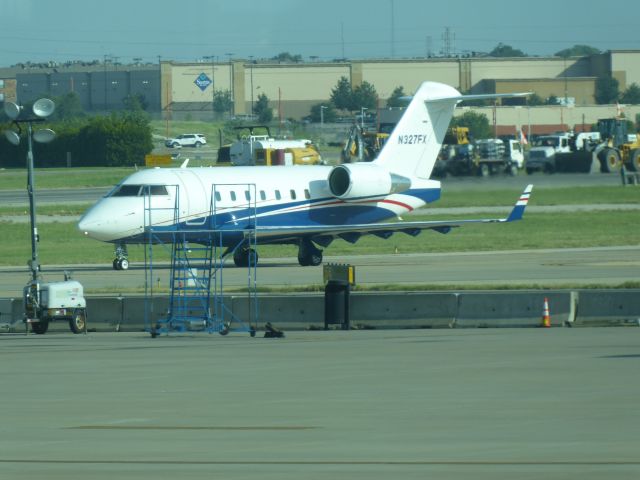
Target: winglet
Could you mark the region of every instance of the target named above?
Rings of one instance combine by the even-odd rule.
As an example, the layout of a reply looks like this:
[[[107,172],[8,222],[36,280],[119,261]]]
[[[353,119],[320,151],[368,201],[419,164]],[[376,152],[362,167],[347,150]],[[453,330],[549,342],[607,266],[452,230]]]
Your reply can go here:
[[[533,185],[529,184],[525,189],[514,206],[509,216],[504,220],[507,222],[516,221],[522,219],[525,209],[529,200]]]

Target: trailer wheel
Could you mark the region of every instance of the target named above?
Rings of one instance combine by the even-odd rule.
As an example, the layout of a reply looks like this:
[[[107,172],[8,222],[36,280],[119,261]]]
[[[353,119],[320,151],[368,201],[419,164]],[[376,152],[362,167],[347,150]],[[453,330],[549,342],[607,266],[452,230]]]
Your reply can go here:
[[[485,178],[490,176],[491,171],[489,165],[485,164],[481,164],[480,167],[480,175]]]
[[[39,322],[31,323],[31,329],[33,333],[40,334],[44,334],[48,331],[49,321],[47,320],[42,320]]]
[[[81,309],[76,309],[73,314],[69,321],[70,330],[75,334],[78,334],[86,331],[86,314],[85,310]]]
[[[629,170],[637,172],[640,171],[640,149],[634,149],[629,152],[629,161],[627,167],[628,165]]]
[[[615,149],[611,148],[604,148],[598,156],[601,164],[601,173],[614,173],[618,171],[620,167],[620,158],[618,153]]]

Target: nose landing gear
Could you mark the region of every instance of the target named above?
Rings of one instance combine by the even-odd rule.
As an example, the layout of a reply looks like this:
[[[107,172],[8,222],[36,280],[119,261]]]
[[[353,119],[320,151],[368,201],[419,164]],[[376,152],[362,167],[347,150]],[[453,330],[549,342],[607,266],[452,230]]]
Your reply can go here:
[[[128,270],[129,267],[128,254],[126,247],[126,245],[117,244],[115,250],[115,254],[116,258],[113,261],[113,270]]]

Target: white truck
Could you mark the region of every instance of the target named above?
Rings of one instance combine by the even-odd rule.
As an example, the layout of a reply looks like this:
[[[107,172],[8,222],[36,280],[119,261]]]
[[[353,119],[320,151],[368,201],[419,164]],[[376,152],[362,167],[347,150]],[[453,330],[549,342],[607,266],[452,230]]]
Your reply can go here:
[[[42,283],[38,281],[32,281],[24,287],[23,295],[25,312],[24,321],[27,328],[31,326],[32,331],[37,334],[43,334],[47,332],[50,322],[59,320],[68,321],[71,332],[76,333],[86,332],[86,301],[83,294],[83,287],[79,282],[72,280],[66,280],[60,282]]]
[[[247,129],[250,134],[239,136],[238,140],[229,146],[229,152],[230,162],[236,166],[261,165],[309,165],[322,163],[322,158],[309,139],[276,139],[272,137],[267,126],[255,125],[257,126],[236,127],[237,130]],[[266,134],[255,134],[254,129],[261,128],[266,129]]]

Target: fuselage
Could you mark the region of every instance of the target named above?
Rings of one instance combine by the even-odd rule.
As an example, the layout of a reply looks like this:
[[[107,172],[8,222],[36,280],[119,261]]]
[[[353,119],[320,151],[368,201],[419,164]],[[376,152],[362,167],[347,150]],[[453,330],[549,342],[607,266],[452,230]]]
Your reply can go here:
[[[123,244],[170,240],[172,234],[179,230],[190,241],[199,241],[209,237],[208,232],[225,232],[221,239],[224,244],[233,244],[253,227],[303,227],[374,223],[398,216],[438,199],[440,195],[440,181],[413,178],[409,189],[400,193],[364,196],[343,201],[332,194],[327,179],[333,167],[323,166],[275,166],[271,167],[161,168],[143,170],[130,175],[83,215],[77,226],[85,235],[103,241]],[[270,236],[269,243],[288,243],[296,240],[290,235]],[[149,231],[153,231],[153,236],[144,236]]]

